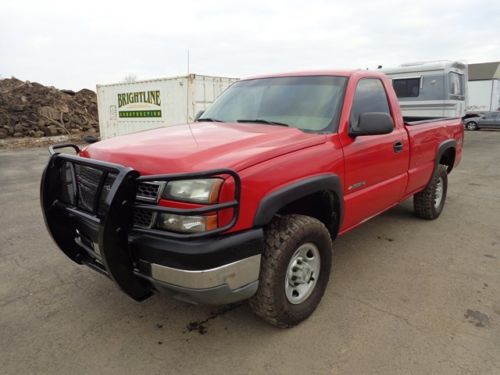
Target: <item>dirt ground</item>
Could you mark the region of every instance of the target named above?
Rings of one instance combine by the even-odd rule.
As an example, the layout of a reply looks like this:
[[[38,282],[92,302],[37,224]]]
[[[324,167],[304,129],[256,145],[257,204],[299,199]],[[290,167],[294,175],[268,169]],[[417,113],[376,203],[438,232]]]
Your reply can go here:
[[[500,374],[500,132],[467,132],[463,163],[451,174],[445,211],[436,222],[421,221],[413,216],[411,199],[336,240],[332,276],[322,303],[312,317],[293,329],[283,330],[272,327],[254,317],[246,304],[221,309],[188,305],[164,295],[156,295],[142,303],[133,302],[103,276],[71,262],[56,248],[45,228],[39,206],[39,180],[48,155],[45,149],[0,150],[0,362],[0,373],[5,374],[248,374]]]

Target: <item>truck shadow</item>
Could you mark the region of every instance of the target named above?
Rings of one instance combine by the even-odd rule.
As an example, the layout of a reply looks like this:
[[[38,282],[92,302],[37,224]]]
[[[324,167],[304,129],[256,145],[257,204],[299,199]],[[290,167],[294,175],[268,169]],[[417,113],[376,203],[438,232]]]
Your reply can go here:
[[[174,299],[167,293],[156,294],[142,303],[135,302],[127,297],[109,280],[85,268],[74,266],[75,272],[68,272],[60,277],[66,282],[59,289],[60,300],[51,302],[51,316],[42,317],[44,324],[56,330],[66,322],[71,325],[72,334],[66,338],[67,331],[61,329],[57,342],[84,348],[91,354],[101,346],[127,348],[133,352],[138,348],[146,360],[161,364],[168,360],[173,363],[183,362],[191,371],[201,365],[193,358],[212,358],[218,361],[232,355],[242,360],[247,358],[245,351],[251,348],[253,354],[248,353],[249,358],[257,353],[273,353],[280,342],[299,342],[318,336],[333,337],[331,344],[341,351],[346,340],[352,340],[352,332],[360,332],[360,322],[370,314],[360,300],[373,290],[374,276],[382,278],[379,269],[392,262],[396,253],[400,251],[403,235],[397,230],[403,227],[412,228],[414,219],[410,200],[367,222],[336,240],[334,244],[333,266],[328,287],[318,308],[310,317],[295,328],[284,330],[271,326],[254,315],[246,302],[224,306],[207,306],[191,305]],[[47,301],[54,301],[54,292],[46,294]]]
[[[254,316],[246,302],[216,307],[195,305],[175,300],[167,291],[155,295],[143,303],[136,305],[138,321],[147,325],[144,329],[167,335],[181,336],[186,342],[192,340],[199,336],[216,336],[219,340],[223,335],[230,340],[233,334],[232,330],[244,330],[251,326],[254,334],[258,332],[264,336],[277,334],[283,330],[271,326]],[[342,278],[349,273],[349,264],[359,263],[359,259],[396,240],[389,235],[390,231],[387,227],[388,222],[398,225],[402,220],[407,221],[411,220],[422,221],[414,217],[411,200],[397,206],[364,224],[336,240],[334,246],[334,261],[333,272],[338,274],[336,278]],[[162,345],[165,341],[159,338],[158,345]],[[322,304],[328,304],[332,301],[327,301]],[[331,284],[328,288],[334,288]]]

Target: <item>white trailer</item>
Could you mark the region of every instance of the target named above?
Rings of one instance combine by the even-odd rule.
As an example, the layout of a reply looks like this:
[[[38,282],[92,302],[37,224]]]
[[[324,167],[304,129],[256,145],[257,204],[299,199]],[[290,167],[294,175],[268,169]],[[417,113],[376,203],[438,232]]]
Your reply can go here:
[[[115,136],[138,132],[150,129],[189,122],[193,121],[198,111],[206,109],[224,90],[237,80],[237,78],[219,77],[190,74],[190,75],[125,83],[97,85],[97,97],[100,134],[102,139],[110,138]]]
[[[480,114],[486,112],[495,112],[500,110],[500,62],[489,62],[485,63],[469,64],[469,80],[468,84],[469,90],[469,101],[467,109],[468,114]]]
[[[464,117],[467,105],[468,95],[467,83],[468,79],[467,65],[461,61],[439,61],[420,62],[403,64],[396,68],[385,68],[381,70],[391,79],[400,103],[401,109],[405,117]]]
[[[479,81],[468,81],[469,95],[469,104],[467,108],[467,112],[472,113],[478,113],[496,111],[499,109],[500,97],[500,80],[483,80]]]

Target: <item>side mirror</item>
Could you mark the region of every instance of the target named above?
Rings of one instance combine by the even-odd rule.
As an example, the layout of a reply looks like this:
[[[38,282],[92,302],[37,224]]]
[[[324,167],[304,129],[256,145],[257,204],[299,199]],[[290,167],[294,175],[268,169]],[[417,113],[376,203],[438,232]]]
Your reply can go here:
[[[388,134],[392,132],[394,128],[394,126],[392,118],[389,114],[381,112],[365,112],[360,115],[359,120],[357,125],[351,124],[349,132],[349,135],[353,137],[365,135],[375,135]]]
[[[199,110],[201,111],[198,111],[194,119],[195,122],[199,120],[198,119],[202,116],[205,111],[203,110]]]

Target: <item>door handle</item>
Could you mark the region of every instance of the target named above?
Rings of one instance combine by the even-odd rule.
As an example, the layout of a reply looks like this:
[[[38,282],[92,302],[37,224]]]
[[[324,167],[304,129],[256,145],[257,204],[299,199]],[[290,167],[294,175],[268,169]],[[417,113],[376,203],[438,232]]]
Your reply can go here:
[[[403,151],[404,147],[403,143],[402,141],[398,141],[393,144],[393,148],[394,152],[399,153]]]

